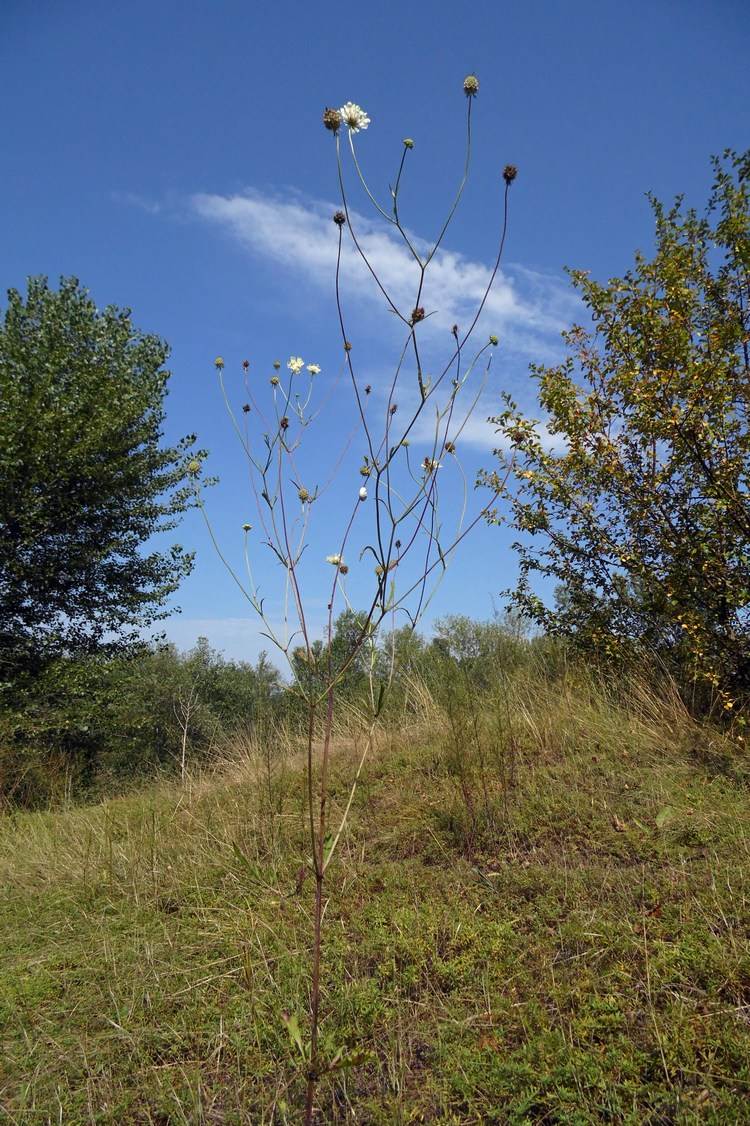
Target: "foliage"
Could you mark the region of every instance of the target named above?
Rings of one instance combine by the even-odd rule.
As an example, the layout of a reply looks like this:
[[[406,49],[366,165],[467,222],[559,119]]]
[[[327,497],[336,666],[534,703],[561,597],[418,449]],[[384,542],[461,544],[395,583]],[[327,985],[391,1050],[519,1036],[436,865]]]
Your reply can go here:
[[[0,695],[0,803],[19,808],[35,807],[56,800],[91,796],[128,787],[158,771],[174,773],[179,763],[182,772],[206,762],[212,750],[231,739],[241,727],[248,736],[285,717],[286,701],[278,672],[262,653],[255,665],[226,660],[201,638],[196,648],[182,655],[170,644],[109,656],[98,654],[57,657],[46,662],[36,676],[6,687]]]
[[[251,733],[283,709],[283,696],[279,673],[268,661],[265,653],[261,653],[255,665],[226,659],[209,645],[205,638],[200,638],[196,647],[182,655],[171,645],[165,645],[135,656],[118,657],[113,663],[112,689],[117,742],[109,738],[110,753],[102,756],[102,769],[121,778],[153,771],[155,766],[174,769],[180,758],[184,738],[187,745],[189,766],[203,762],[218,743],[232,738],[238,729]]]
[[[475,690],[492,685],[498,677],[515,665],[518,658],[525,650],[521,643],[527,634],[527,626],[522,617],[514,612],[504,612],[487,621],[475,621],[464,615],[448,615],[436,622],[431,648],[446,661],[461,669],[468,675]]]
[[[300,686],[305,696],[314,699],[324,697],[331,679],[335,679],[337,691],[342,697],[351,700],[366,693],[371,677],[383,676],[382,655],[377,652],[374,639],[366,649],[362,644],[363,635],[371,637],[373,632],[368,623],[368,613],[347,608],[339,614],[326,638],[313,640],[308,646],[300,645],[289,654],[291,671],[295,684]]]
[[[558,367],[534,367],[548,435],[508,400],[505,412],[496,420],[506,447],[497,452],[502,467],[483,479],[512,499],[512,526],[524,535],[518,546],[522,576],[512,602],[544,629],[574,637],[584,648],[618,658],[651,649],[670,665],[718,689],[726,707],[750,686],[750,393],[750,155],[728,154],[714,161],[715,181],[705,216],[684,208],[681,198],[669,210],[652,198],[656,224],[656,251],[651,261],[639,253],[626,276],[601,286],[581,270],[571,273],[593,321],[591,328],[575,327],[565,336],[572,355]],[[531,584],[534,574],[557,580],[563,587],[555,607],[547,606]]]
[[[192,435],[169,447],[160,446],[168,373],[163,366],[170,352],[164,341],[133,328],[129,311],[110,307],[101,312],[75,278],[62,280],[58,291],[51,290],[45,278],[30,279],[26,297],[11,289],[0,331],[0,681],[19,676],[19,667],[33,667],[54,653],[89,652],[132,642],[141,628],[166,615],[160,608],[191,567],[192,557],[177,546],[167,550],[142,550],[152,535],[175,528],[177,515],[190,503],[191,491],[184,486],[190,472]]]

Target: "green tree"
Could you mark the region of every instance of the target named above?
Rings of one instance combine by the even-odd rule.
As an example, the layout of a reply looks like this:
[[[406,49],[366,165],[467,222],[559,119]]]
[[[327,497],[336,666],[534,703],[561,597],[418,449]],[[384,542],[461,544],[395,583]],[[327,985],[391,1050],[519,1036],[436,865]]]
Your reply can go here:
[[[161,446],[165,394],[170,373],[163,367],[170,351],[164,341],[133,328],[129,311],[110,307],[101,312],[75,278],[62,280],[58,291],[51,290],[45,277],[29,280],[26,300],[15,289],[8,292],[8,306],[0,322],[0,681],[12,680],[18,669],[57,653],[90,652],[133,642],[140,629],[165,616],[164,603],[192,567],[192,556],[176,545],[163,551],[145,547],[154,534],[172,529],[192,498],[186,479],[199,469],[201,454],[190,453],[195,437],[187,436],[175,446]]]
[[[565,336],[571,355],[558,367],[533,367],[547,428],[525,417],[510,399],[497,422],[506,447],[496,452],[502,466],[484,477],[511,499],[510,523],[520,534],[520,581],[511,601],[547,631],[572,636],[585,647],[617,658],[643,650],[644,643],[681,670],[718,688],[727,708],[750,683],[750,360],[750,155],[727,154],[714,160],[715,182],[705,214],[685,209],[680,197],[669,210],[652,198],[657,242],[652,260],[637,254],[634,269],[602,286],[578,270],[571,275],[591,316],[591,327],[575,327]],[[547,606],[531,583],[536,574],[557,580],[562,589],[554,607]]]
[[[310,644],[309,651],[301,644],[290,655],[290,662],[296,683],[305,691],[324,697],[331,683],[335,683],[340,696],[352,699],[366,690],[371,672],[379,679],[384,675],[382,654],[376,651],[373,631],[369,625],[367,612],[347,608],[337,616],[331,632],[330,645],[323,640],[317,639]],[[363,636],[370,640],[363,645]]]

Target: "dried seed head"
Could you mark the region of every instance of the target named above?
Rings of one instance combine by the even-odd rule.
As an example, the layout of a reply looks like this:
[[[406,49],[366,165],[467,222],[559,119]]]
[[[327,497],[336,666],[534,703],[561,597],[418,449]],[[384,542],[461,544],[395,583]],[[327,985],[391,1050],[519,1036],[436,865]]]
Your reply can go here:
[[[369,395],[372,389],[370,384],[366,385],[364,389],[365,395]]]
[[[479,82],[475,74],[472,73],[465,78],[463,85],[464,93],[469,97],[475,97],[479,88]]]
[[[327,107],[324,112],[323,117],[323,123],[326,129],[335,133],[338,131],[342,123],[342,118],[340,113],[336,108]]]
[[[307,489],[303,487],[301,487],[298,492],[299,499],[303,502],[307,501],[309,498],[309,493]]]
[[[507,186],[509,185],[517,178],[517,168],[513,165],[510,164],[505,166],[503,173],[503,178]]]
[[[345,575],[348,573],[349,568],[345,563],[341,563],[338,569],[340,574]]]
[[[286,430],[289,426],[289,417],[285,416],[280,419],[280,426],[282,430]]]
[[[249,413],[251,409],[250,403],[247,403],[243,404],[242,409],[243,413]]]
[[[456,447],[455,443],[451,441],[446,443],[445,448],[448,453],[455,453]]]
[[[215,366],[217,370],[221,371],[224,366],[224,361],[221,356],[217,356],[215,360]]]
[[[277,375],[272,375],[274,376],[270,377],[270,382],[272,386],[277,386],[279,383],[279,379]]]
[[[406,149],[413,149],[414,143],[411,138],[406,138],[402,141]]]
[[[390,414],[393,415],[397,412],[398,408],[398,404],[393,404],[390,408]]]
[[[242,365],[245,372],[247,372],[249,368],[250,364],[249,360],[245,359]]]
[[[346,353],[350,352],[352,348],[352,345],[347,339],[344,344],[344,349]]]
[[[411,319],[411,324],[413,325],[425,319],[425,310],[422,306],[413,308]]]
[[[333,219],[334,223],[339,227],[341,227],[345,224],[346,220],[345,213],[338,209],[334,214]]]
[[[457,324],[454,324],[451,331],[453,336],[457,339],[459,332],[459,328]]]

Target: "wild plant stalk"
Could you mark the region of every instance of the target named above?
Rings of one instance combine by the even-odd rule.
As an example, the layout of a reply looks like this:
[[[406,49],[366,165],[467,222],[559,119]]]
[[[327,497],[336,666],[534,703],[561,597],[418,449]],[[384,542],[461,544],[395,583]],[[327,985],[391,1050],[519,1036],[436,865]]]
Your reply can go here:
[[[181,782],[185,784],[187,765],[187,751],[191,724],[193,713],[198,702],[198,687],[197,680],[192,682],[187,693],[180,688],[177,699],[173,704],[173,712],[181,733],[181,743],[179,761]]]
[[[323,124],[334,135],[342,208],[333,215],[338,239],[334,288],[345,362],[326,395],[318,396],[320,368],[293,355],[283,371],[279,361],[272,366],[270,403],[257,397],[248,378],[249,361],[244,361],[246,400],[239,418],[224,380],[222,357],[215,360],[224,399],[247,460],[252,491],[265,544],[283,568],[285,581],[283,629],[276,629],[253,577],[251,525],[244,525],[247,579],[240,578],[215,543],[232,576],[264,624],[265,633],[288,660],[293,677],[292,689],[303,701],[306,714],[307,800],[311,854],[308,865],[315,877],[309,1042],[305,1045],[296,1018],[285,1014],[290,1037],[303,1058],[308,1083],[304,1123],[312,1123],[318,1080],[356,1062],[340,1050],[324,1061],[319,1044],[325,878],[346,823],[393,674],[394,652],[378,647],[378,627],[402,613],[412,629],[418,624],[454,552],[493,503],[468,517],[468,485],[457,454],[457,443],[478,402],[489,375],[494,335],[466,360],[466,351],[499,268],[507,230],[509,189],[517,170],[505,167],[501,238],[492,271],[467,329],[452,326],[447,359],[433,376],[425,368],[422,345],[429,314],[423,305],[426,276],[451,222],[466,184],[471,152],[471,112],[479,81],[471,74],[462,85],[467,98],[467,136],[464,169],[454,202],[435,242],[423,253],[401,222],[398,196],[413,140],[405,140],[395,184],[390,190],[389,211],[380,205],[361,171],[354,137],[371,123],[362,109],[353,103],[324,111]],[[362,378],[349,336],[341,286],[347,235],[390,312],[402,323],[405,335],[392,375],[374,394]],[[334,552],[329,555],[324,645],[313,642],[303,580],[303,554],[309,541],[310,521],[337,477],[352,470],[355,453],[359,461],[359,481]],[[355,667],[367,677],[369,720],[362,754],[342,813],[334,823],[329,805],[333,726],[338,691],[347,673]],[[404,308],[375,269],[346,187],[341,139],[345,129],[356,177],[379,216],[403,242],[414,265],[414,296]],[[351,384],[354,420],[321,484],[308,487],[302,442],[345,375]],[[355,614],[347,589],[348,564],[344,558],[365,523],[358,560],[373,565],[366,610]],[[447,532],[441,511],[438,475],[445,465],[459,477],[463,498]],[[336,644],[337,606],[342,605],[351,622],[345,653]],[[425,456],[414,463],[409,442],[422,442]],[[381,395],[380,412],[371,404]],[[407,406],[398,412],[402,394]]]

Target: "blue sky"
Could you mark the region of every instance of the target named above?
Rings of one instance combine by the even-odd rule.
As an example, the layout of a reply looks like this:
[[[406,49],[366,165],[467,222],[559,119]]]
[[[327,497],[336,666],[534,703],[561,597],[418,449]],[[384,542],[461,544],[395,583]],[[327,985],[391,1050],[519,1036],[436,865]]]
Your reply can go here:
[[[216,537],[229,559],[242,568],[245,521],[253,524],[249,554],[273,624],[281,629],[284,590],[280,570],[262,544],[246,469],[217,385],[213,359],[222,354],[230,400],[238,408],[244,400],[242,362],[247,357],[256,398],[270,405],[272,363],[297,355],[322,367],[314,393],[325,396],[341,365],[342,350],[333,289],[335,232],[329,218],[340,202],[332,136],[320,124],[323,108],[354,100],[368,112],[372,125],[356,137],[357,151],[376,196],[385,202],[407,136],[414,139],[402,195],[403,224],[425,243],[439,230],[461,174],[466,106],[462,79],[475,71],[481,87],[472,112],[472,164],[469,184],[436,266],[424,344],[435,366],[451,342],[450,321],[466,322],[494,257],[499,229],[503,165],[518,165],[502,272],[476,341],[499,335],[486,390],[461,442],[461,462],[471,484],[478,467],[492,467],[493,429],[486,424],[504,387],[533,412],[529,362],[551,362],[562,355],[560,332],[580,313],[562,268],[580,266],[602,280],[626,271],[636,248],[649,252],[654,225],[645,192],[703,205],[711,183],[710,155],[748,146],[750,7],[745,0],[611,2],[607,0],[379,3],[368,6],[227,0],[4,0],[0,6],[0,72],[4,107],[0,207],[0,290],[24,288],[27,275],[78,276],[98,305],[129,306],[136,326],[164,337],[172,347],[167,439],[195,430],[221,483],[205,496]],[[199,513],[190,513],[177,534],[197,555],[196,568],[175,599],[184,612],[165,623],[166,634],[186,649],[202,634],[229,656],[253,660],[265,642],[256,616],[223,570]],[[479,527],[458,551],[424,621],[457,611],[485,619],[517,574],[505,531]],[[398,335],[379,295],[350,261],[344,273],[345,306],[361,379],[373,385],[373,406],[382,413]],[[324,555],[336,550],[360,482],[350,465],[361,458],[355,437],[335,488],[313,508],[304,577],[312,632],[319,635],[331,582]],[[339,457],[352,415],[350,387],[343,379],[306,438],[305,473],[316,482]],[[351,204],[388,283],[408,305],[411,281],[403,254],[354,186]],[[370,574],[356,572],[373,507],[362,506],[360,537],[352,539],[351,600],[363,605]],[[446,525],[460,506],[460,480],[447,463],[440,473]],[[428,451],[427,433],[414,439],[414,454]]]

